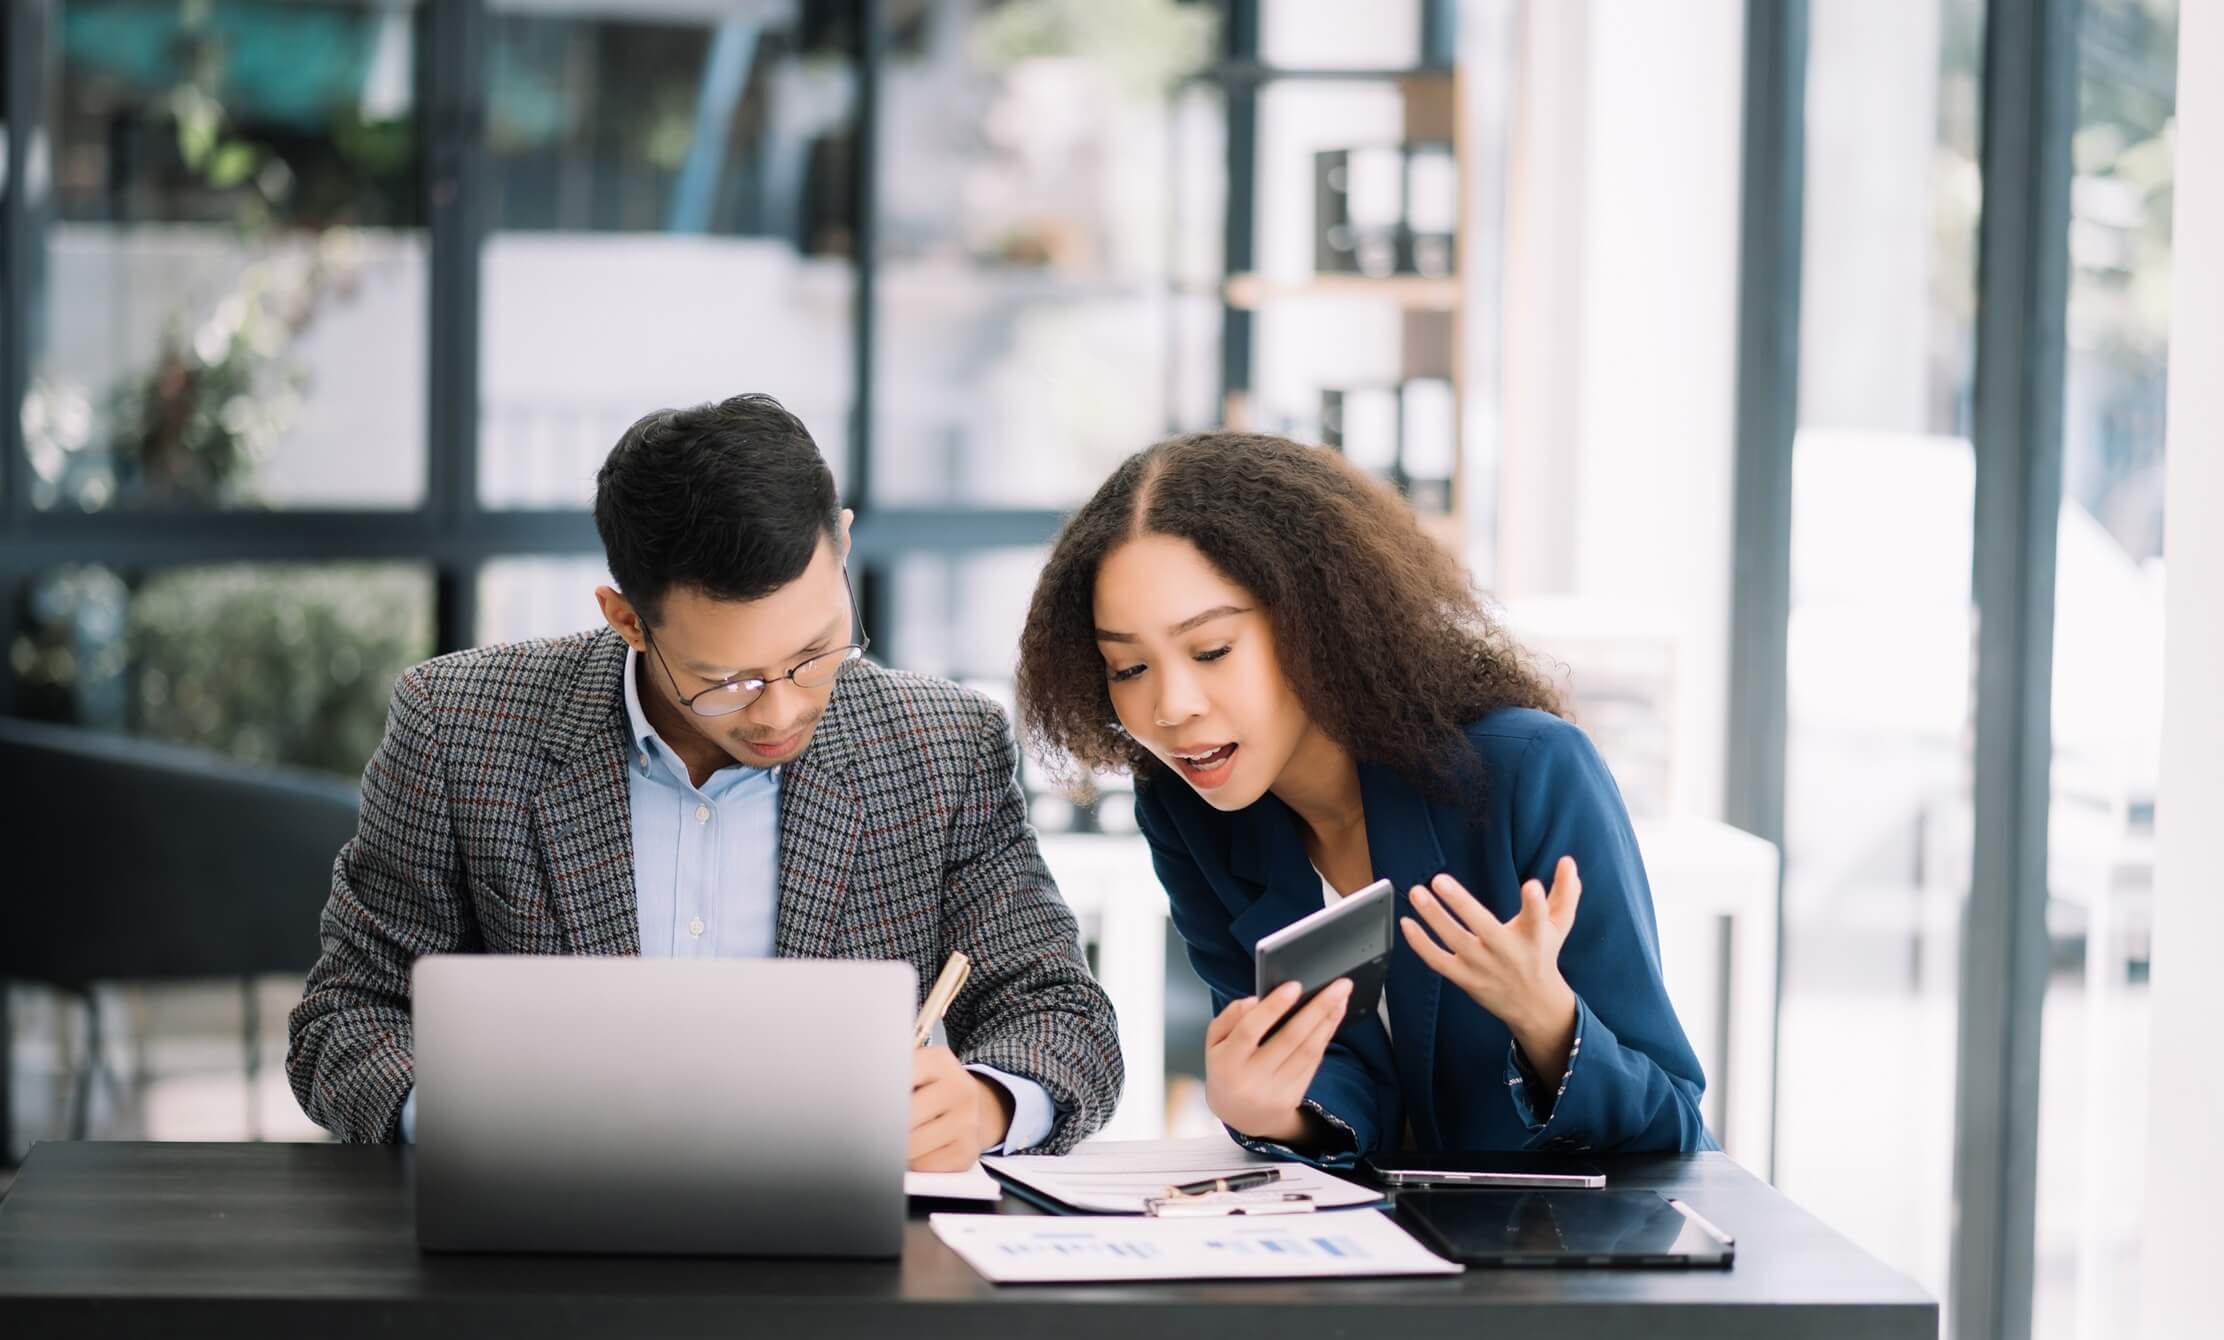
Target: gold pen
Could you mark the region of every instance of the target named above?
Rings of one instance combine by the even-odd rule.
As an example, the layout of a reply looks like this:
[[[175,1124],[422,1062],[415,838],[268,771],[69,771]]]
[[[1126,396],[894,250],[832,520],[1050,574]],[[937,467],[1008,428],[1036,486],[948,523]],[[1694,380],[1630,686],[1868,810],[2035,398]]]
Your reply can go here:
[[[936,1023],[940,1021],[969,976],[971,962],[962,951],[953,951],[928,993],[915,1022],[914,1047],[926,1047]]]

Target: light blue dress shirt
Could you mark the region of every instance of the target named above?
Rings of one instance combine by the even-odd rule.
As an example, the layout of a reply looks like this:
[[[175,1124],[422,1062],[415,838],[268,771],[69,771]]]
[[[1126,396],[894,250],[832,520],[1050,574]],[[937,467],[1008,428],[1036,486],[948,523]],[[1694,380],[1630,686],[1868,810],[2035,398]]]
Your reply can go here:
[[[692,784],[686,765],[648,723],[637,691],[638,654],[629,651],[624,679],[625,704],[630,725],[629,788],[641,951],[644,957],[699,958],[771,957],[774,951],[777,908],[780,771],[734,765],[718,769],[699,789]],[[976,1064],[967,1068],[1000,1084],[1013,1098],[1013,1116],[1002,1149],[1028,1149],[1048,1136],[1056,1117],[1055,1106],[1039,1083]],[[412,1091],[402,1114],[403,1137],[414,1140],[415,1095]]]

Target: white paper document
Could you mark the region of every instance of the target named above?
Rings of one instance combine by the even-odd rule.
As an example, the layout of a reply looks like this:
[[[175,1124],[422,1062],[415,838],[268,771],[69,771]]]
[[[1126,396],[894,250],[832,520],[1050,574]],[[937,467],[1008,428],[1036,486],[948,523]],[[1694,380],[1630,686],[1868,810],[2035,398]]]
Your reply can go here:
[[[1193,1140],[1089,1141],[1063,1156],[991,1156],[983,1161],[997,1172],[1073,1209],[1108,1214],[1144,1214],[1146,1198],[1166,1196],[1169,1185],[1272,1167],[1280,1169],[1280,1179],[1264,1190],[1307,1194],[1323,1209],[1370,1204],[1382,1200],[1382,1193],[1301,1163],[1278,1163],[1220,1138],[1208,1137]]]
[[[936,1235],[985,1278],[997,1284],[1202,1279],[1248,1279],[1459,1274],[1463,1268],[1429,1252],[1382,1213],[1370,1209],[1266,1219],[1243,1218],[1189,1219],[1062,1217],[935,1213],[929,1220]]]
[[[933,1173],[910,1171],[905,1172],[905,1192],[907,1196],[960,1200],[994,1202],[1002,1197],[1002,1186],[977,1163],[968,1170],[952,1173]]]

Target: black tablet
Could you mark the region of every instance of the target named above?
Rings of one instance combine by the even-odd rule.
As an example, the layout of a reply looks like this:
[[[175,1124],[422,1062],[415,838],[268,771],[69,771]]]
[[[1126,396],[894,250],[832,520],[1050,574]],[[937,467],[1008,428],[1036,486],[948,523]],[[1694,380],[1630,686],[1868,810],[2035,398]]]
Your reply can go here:
[[[1346,1024],[1372,1013],[1381,997],[1392,945],[1394,902],[1390,882],[1384,878],[1260,939],[1255,954],[1256,993],[1260,999],[1290,980],[1301,982],[1301,997],[1276,1024],[1289,1019],[1318,992],[1339,978],[1349,978],[1354,986],[1343,1017]]]
[[[1578,1156],[1541,1152],[1483,1152],[1398,1150],[1372,1153],[1359,1160],[1358,1172],[1387,1189],[1430,1187],[1473,1187],[1487,1189],[1528,1188],[1577,1190],[1603,1188],[1607,1181],[1604,1171]]]
[[[1611,1190],[1554,1191],[1423,1190],[1397,1193],[1392,1203],[1398,1220],[1440,1255],[1471,1265],[1521,1267],[1728,1267],[1734,1260],[1734,1241],[1682,1202],[1647,1191]]]

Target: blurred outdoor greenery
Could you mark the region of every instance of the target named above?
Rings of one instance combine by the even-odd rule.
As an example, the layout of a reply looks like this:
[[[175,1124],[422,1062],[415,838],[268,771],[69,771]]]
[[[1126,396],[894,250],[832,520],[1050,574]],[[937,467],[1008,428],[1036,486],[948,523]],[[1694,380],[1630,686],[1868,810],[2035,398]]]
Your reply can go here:
[[[211,749],[240,761],[311,768],[355,779],[381,738],[389,685],[402,669],[432,654],[432,585],[422,569],[396,565],[230,564],[156,572],[131,585],[102,567],[86,566],[49,574],[34,590],[33,629],[11,648],[25,710],[33,716]]]

